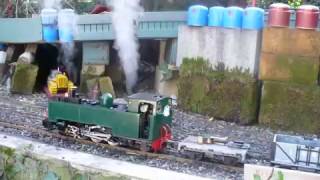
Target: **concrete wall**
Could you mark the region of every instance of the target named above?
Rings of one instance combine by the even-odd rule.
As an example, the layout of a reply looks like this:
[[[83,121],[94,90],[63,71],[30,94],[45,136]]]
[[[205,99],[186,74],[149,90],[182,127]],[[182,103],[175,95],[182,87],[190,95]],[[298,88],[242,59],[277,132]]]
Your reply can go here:
[[[244,168],[244,180],[271,180],[269,179],[276,180],[316,180],[320,179],[320,174],[305,172],[294,170],[283,169],[264,166],[252,165],[246,164]]]
[[[148,179],[170,179],[173,177],[177,180],[193,179],[196,180],[207,180],[208,178],[200,177],[152,167],[106,158],[81,152],[74,151],[36,142],[13,136],[2,134],[0,132],[0,178],[15,180],[36,180],[40,179],[49,180],[67,180],[76,179],[87,180],[91,179],[100,180],[105,180]]]
[[[262,33],[259,31],[248,30],[230,29],[210,27],[196,27],[181,26],[179,27],[178,42],[177,63],[178,68],[182,64],[183,58],[189,57],[187,58],[202,57],[208,59],[212,66],[216,66],[220,63],[224,63],[227,69],[240,68],[244,70],[249,70],[249,72],[255,76],[257,76],[259,63],[259,54],[261,45]]]

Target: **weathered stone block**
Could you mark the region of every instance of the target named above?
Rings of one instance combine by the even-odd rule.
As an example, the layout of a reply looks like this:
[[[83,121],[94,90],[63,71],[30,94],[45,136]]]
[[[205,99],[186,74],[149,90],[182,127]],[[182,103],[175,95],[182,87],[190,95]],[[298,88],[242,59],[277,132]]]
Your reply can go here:
[[[279,54],[287,54],[305,56],[310,56],[314,57],[320,55],[320,32],[300,29],[278,28],[264,28],[262,48],[262,52]]]
[[[181,107],[187,110],[211,116],[220,119],[246,124],[256,121],[257,115],[259,88],[259,83],[248,73],[239,72],[235,70],[225,70],[215,71],[204,61],[200,59],[196,60],[192,59],[190,60],[185,60],[181,67],[179,80],[178,81],[178,102]]]
[[[82,74],[87,74],[97,76],[102,76],[105,72],[105,65],[83,65],[82,70]]]
[[[177,86],[178,80],[178,71],[177,73],[173,73],[173,77],[167,80],[165,80],[164,76],[161,72],[159,68],[160,67],[157,67],[156,72],[155,84],[155,88],[157,92],[158,93],[162,95],[171,96],[176,96],[177,98],[178,94]]]
[[[16,93],[28,94],[32,94],[36,80],[37,75],[38,71],[38,66],[29,64],[17,64],[16,67],[12,80],[12,83],[11,92]]]
[[[94,78],[87,79],[86,84],[87,93],[88,93],[94,89],[97,84],[98,86],[98,91],[103,94],[104,93],[111,93],[115,98],[115,92],[113,87],[112,80],[108,77],[92,77]]]
[[[100,78],[99,79],[99,85],[101,93],[109,93],[113,95],[114,98],[115,96],[115,92],[113,86],[112,79],[111,81],[110,77],[102,77]]]
[[[25,50],[25,52],[29,52],[33,54],[36,54],[38,46],[38,44],[27,44],[27,46]]]
[[[308,86],[295,84],[285,83],[270,81],[265,81],[263,86],[259,119],[260,123],[276,129],[291,130],[299,132],[320,133],[320,86]]]
[[[91,75],[85,74],[81,74],[80,82],[80,86],[79,89],[81,93],[86,93],[88,92],[88,88],[86,87],[88,87],[87,82],[88,80],[98,78],[98,76]]]
[[[261,80],[270,80],[290,82],[311,85],[317,85],[320,62],[319,57],[314,57],[296,56],[280,54],[262,53],[260,65],[260,69],[259,78]]]
[[[262,51],[264,53],[287,53],[289,50],[289,43],[288,45],[290,29],[286,28],[272,28],[268,27],[270,28],[265,28],[263,32]]]

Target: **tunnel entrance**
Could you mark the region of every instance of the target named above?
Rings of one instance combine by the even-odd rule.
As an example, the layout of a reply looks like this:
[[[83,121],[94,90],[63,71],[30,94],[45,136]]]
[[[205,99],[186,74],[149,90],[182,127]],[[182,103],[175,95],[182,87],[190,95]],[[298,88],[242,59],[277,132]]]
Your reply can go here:
[[[39,44],[35,55],[35,62],[33,62],[39,66],[38,74],[36,79],[35,90],[39,92],[42,92],[47,85],[48,76],[49,76],[52,70],[54,70],[58,69],[58,67],[62,70],[66,70],[66,72],[69,78],[77,85],[79,85],[80,81],[80,71],[82,64],[82,48],[81,44],[80,44],[75,43],[75,55],[69,61],[75,64],[70,68],[64,66],[65,63],[62,63],[64,54],[63,56],[62,46],[59,44]],[[72,74],[74,74],[73,78]]]

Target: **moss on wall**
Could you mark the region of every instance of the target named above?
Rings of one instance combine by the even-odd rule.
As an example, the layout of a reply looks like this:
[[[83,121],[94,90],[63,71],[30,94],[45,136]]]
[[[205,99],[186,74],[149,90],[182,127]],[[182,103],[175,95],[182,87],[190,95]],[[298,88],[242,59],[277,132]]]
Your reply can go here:
[[[38,73],[38,66],[30,64],[17,64],[16,67],[15,71],[13,75],[12,82],[11,92],[16,93],[28,94],[32,94],[35,84],[37,75]]]
[[[67,163],[63,161],[47,159],[40,159],[33,156],[28,153],[21,151],[16,151],[10,148],[0,147],[0,180],[35,180],[39,179],[44,180],[88,180],[92,179],[99,180],[123,180],[130,179],[130,177],[113,174],[109,172],[100,173],[96,172],[90,172],[82,170],[77,169],[71,166]]]
[[[320,115],[320,89],[317,85],[312,86],[308,86],[295,84],[285,83],[270,81],[265,81],[263,87],[261,102],[261,106],[259,118],[260,123],[276,129],[291,130],[299,132],[320,133],[320,123],[319,119]]]
[[[269,80],[282,81],[302,84],[311,85],[316,85],[318,81],[319,66],[320,64],[319,57],[313,57],[295,56],[282,54],[262,53],[261,61],[260,66],[260,80]]]
[[[212,68],[208,62],[202,58],[197,58],[189,59],[185,58],[180,68],[180,76],[178,82],[178,93],[180,98],[178,98],[180,105],[183,109],[212,116],[220,119],[247,124],[256,120],[257,115],[259,84],[248,71],[237,69],[226,69],[223,64],[220,64],[216,67]]]

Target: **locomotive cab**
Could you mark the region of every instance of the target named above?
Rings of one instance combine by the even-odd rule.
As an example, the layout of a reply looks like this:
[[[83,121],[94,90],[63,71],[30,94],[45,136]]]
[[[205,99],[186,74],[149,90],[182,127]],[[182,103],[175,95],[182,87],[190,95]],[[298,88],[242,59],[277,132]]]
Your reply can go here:
[[[161,96],[162,95],[156,95],[148,93],[139,93],[129,97],[128,108],[128,112],[136,113],[140,113],[140,133],[139,138],[146,139],[153,141],[152,147],[155,151],[163,149],[164,143],[170,139],[171,139],[171,135],[170,126],[172,122],[172,113],[171,106],[172,102],[170,98]]]

